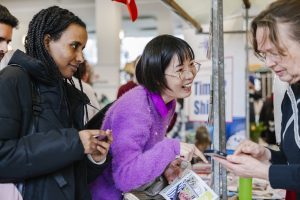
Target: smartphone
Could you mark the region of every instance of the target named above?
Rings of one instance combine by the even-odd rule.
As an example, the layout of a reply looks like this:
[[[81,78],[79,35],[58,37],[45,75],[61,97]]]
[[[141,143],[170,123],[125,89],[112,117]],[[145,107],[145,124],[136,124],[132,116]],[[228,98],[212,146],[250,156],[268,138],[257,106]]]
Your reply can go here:
[[[227,154],[223,152],[216,150],[205,150],[204,153],[204,155],[208,156],[212,156],[210,157],[215,156],[221,158],[226,159]]]
[[[101,141],[108,141],[108,139],[106,135],[99,135],[95,137],[97,139]]]

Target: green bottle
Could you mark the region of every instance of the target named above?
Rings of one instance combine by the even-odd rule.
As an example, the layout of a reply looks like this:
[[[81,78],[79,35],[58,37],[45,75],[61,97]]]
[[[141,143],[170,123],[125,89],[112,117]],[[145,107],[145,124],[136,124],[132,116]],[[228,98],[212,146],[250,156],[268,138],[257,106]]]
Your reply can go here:
[[[240,177],[239,180],[239,189],[238,193],[239,197],[239,200],[252,200],[252,178],[244,178]]]

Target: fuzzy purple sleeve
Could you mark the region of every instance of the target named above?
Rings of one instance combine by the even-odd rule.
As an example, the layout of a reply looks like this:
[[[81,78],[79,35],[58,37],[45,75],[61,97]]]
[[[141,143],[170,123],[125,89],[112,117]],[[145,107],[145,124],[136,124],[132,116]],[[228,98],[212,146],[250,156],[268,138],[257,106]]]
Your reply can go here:
[[[178,140],[166,138],[162,136],[158,136],[161,138],[165,138],[153,143],[153,146],[147,150],[144,150],[147,145],[153,140],[149,141],[151,134],[158,134],[150,132],[153,121],[149,112],[145,112],[146,108],[138,108],[130,109],[126,105],[127,109],[123,108],[122,110],[115,110],[114,114],[111,117],[110,123],[113,133],[114,141],[111,148],[112,150],[113,161],[112,165],[113,177],[117,188],[124,192],[129,191],[150,182],[162,174],[164,170],[170,162],[174,160],[176,156],[180,153],[180,144]]]

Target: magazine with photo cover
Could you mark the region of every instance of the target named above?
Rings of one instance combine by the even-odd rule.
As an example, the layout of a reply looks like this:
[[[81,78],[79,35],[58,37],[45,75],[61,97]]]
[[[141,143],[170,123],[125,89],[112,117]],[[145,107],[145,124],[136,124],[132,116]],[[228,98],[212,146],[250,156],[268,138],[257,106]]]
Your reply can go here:
[[[219,197],[218,196],[198,175],[191,170],[187,170],[189,171],[186,171],[185,175],[168,186],[162,190],[159,194],[165,198],[167,200],[215,200]]]

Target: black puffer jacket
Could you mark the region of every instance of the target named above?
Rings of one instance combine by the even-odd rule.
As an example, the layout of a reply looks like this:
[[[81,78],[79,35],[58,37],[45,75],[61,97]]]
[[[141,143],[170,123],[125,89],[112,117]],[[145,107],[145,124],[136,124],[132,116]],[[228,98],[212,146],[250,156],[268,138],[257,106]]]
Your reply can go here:
[[[16,51],[11,60],[9,66],[0,71],[0,182],[5,183],[9,182],[20,183],[24,183],[22,193],[24,200],[66,200],[81,199],[87,200],[91,198],[88,188],[88,183],[100,174],[105,165],[94,165],[88,160],[84,154],[84,150],[77,129],[83,128],[83,105],[87,99],[76,89],[62,80],[49,76],[45,67],[41,62],[28,56],[20,51]],[[34,82],[39,91],[40,103],[42,109],[39,115],[39,119],[37,125],[37,130],[31,133],[32,107],[31,81]]]

